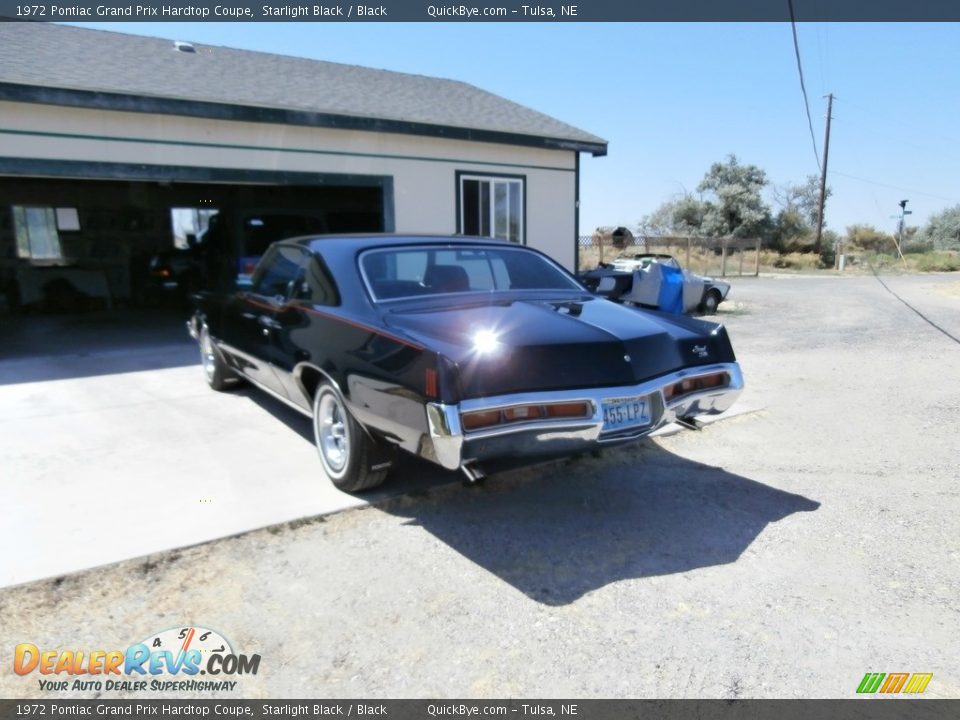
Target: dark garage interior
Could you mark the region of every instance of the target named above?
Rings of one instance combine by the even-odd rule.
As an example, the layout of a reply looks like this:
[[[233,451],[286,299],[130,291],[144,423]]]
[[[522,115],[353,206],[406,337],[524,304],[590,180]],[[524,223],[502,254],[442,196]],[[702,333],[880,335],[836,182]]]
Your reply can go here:
[[[392,229],[391,187],[382,178],[334,179],[316,185],[221,182],[141,181],[22,177],[0,176],[0,273],[0,315],[7,317],[0,335],[0,357],[45,354],[44,336],[57,337],[57,328],[92,328],[91,344],[112,335],[114,343],[172,333],[179,335],[192,291],[215,287],[224,289],[251,272],[254,263],[272,241],[295,235],[379,231]],[[67,349],[55,342],[59,353]]]

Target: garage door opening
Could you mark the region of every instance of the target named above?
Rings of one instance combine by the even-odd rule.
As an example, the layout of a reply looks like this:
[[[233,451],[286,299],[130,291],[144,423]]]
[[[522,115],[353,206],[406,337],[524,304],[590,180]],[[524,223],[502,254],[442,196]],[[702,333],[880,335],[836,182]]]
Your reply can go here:
[[[74,347],[85,354],[123,350],[126,337],[134,350],[150,343],[190,342],[182,328],[189,294],[203,288],[226,289],[242,282],[270,242],[296,235],[391,231],[393,227],[392,181],[389,177],[324,175],[246,171],[217,171],[215,182],[0,176],[0,306],[0,315],[8,317],[0,336],[6,359],[62,354]],[[124,168],[127,173],[143,172],[143,168]],[[67,342],[56,339],[69,329]],[[81,337],[86,326],[89,337]]]

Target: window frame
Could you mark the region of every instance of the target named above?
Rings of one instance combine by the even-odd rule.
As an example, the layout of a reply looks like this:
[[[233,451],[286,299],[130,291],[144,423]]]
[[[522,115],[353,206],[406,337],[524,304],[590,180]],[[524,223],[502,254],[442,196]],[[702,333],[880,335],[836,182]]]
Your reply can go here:
[[[495,293],[515,293],[584,292],[574,276],[561,265],[546,254],[521,246],[516,243],[502,241],[505,245],[497,247],[470,244],[467,240],[463,243],[443,245],[419,244],[373,247],[362,250],[357,256],[357,268],[370,301],[376,306],[386,303],[414,300],[426,300],[453,295],[476,295],[489,296]],[[438,293],[431,293],[385,298],[380,298],[374,290],[373,284],[367,274],[364,259],[367,255],[379,253],[425,250],[431,252],[462,249],[467,250],[490,250],[512,252],[531,253],[557,270],[570,284],[570,288],[542,289],[538,288],[474,290]]]
[[[12,225],[17,259],[35,265],[62,265],[66,263],[58,220],[57,207],[45,205],[11,205],[11,211]],[[33,244],[31,240],[31,231],[28,215],[29,211],[39,211],[43,211],[47,226],[46,231],[52,235],[55,245],[56,254],[39,256],[35,253]],[[20,240],[21,225],[26,237],[26,254],[23,253]]]
[[[287,301],[327,307],[339,307],[342,303],[341,294],[334,276],[325,260],[320,252],[303,248],[301,271],[295,288],[297,292]],[[321,285],[325,284],[323,301],[312,298],[301,297],[302,285],[309,285],[313,290],[313,284],[310,279],[311,271],[311,266],[315,267],[322,281]]]
[[[455,175],[456,219],[457,235],[464,235],[465,220],[464,185],[464,180],[472,180],[489,183],[491,187],[490,218],[490,235],[482,235],[478,236],[506,240],[515,245],[522,246],[527,246],[527,176],[519,174],[493,173],[468,170],[456,170]],[[497,180],[509,183],[519,183],[520,199],[520,210],[519,239],[515,241],[508,238],[500,238],[496,237],[495,206],[493,185]]]
[[[245,292],[268,301],[277,306],[281,306],[290,302],[293,296],[291,291],[296,289],[297,285],[305,275],[305,269],[303,261],[304,249],[296,245],[272,244],[266,251],[262,257],[251,279],[250,289]],[[287,291],[282,295],[265,295],[258,289],[257,285],[266,272],[268,266],[277,256],[282,254],[284,250],[297,252],[300,256],[295,264],[296,271],[292,278],[286,282]],[[261,274],[261,265],[263,269]]]

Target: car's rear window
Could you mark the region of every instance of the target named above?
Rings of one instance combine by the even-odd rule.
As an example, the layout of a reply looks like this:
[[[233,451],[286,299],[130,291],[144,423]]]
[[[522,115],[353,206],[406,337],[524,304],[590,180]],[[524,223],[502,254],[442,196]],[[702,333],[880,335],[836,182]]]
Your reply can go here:
[[[506,290],[569,290],[580,289],[578,285],[556,265],[539,255],[521,248],[457,247],[402,247],[367,251],[362,254],[360,261],[362,273],[375,299],[382,300],[465,292],[488,292]]]

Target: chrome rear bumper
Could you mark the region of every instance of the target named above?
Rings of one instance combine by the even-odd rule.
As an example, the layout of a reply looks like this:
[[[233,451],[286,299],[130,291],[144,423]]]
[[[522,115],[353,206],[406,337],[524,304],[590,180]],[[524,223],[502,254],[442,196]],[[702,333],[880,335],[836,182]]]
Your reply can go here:
[[[638,439],[677,419],[722,413],[731,406],[743,388],[742,373],[737,363],[723,363],[680,370],[637,385],[517,394],[463,401],[457,405],[427,403],[427,414],[432,452],[423,454],[448,469],[461,469],[486,460],[568,454]],[[461,414],[467,412],[502,409],[510,406],[579,401],[589,402],[594,410],[591,417],[522,422],[466,432],[461,425]],[[648,425],[604,434],[603,400],[634,396],[643,396],[649,399],[651,421]],[[663,389],[683,380],[712,374],[726,371],[730,380],[726,386],[698,391],[666,402]]]

